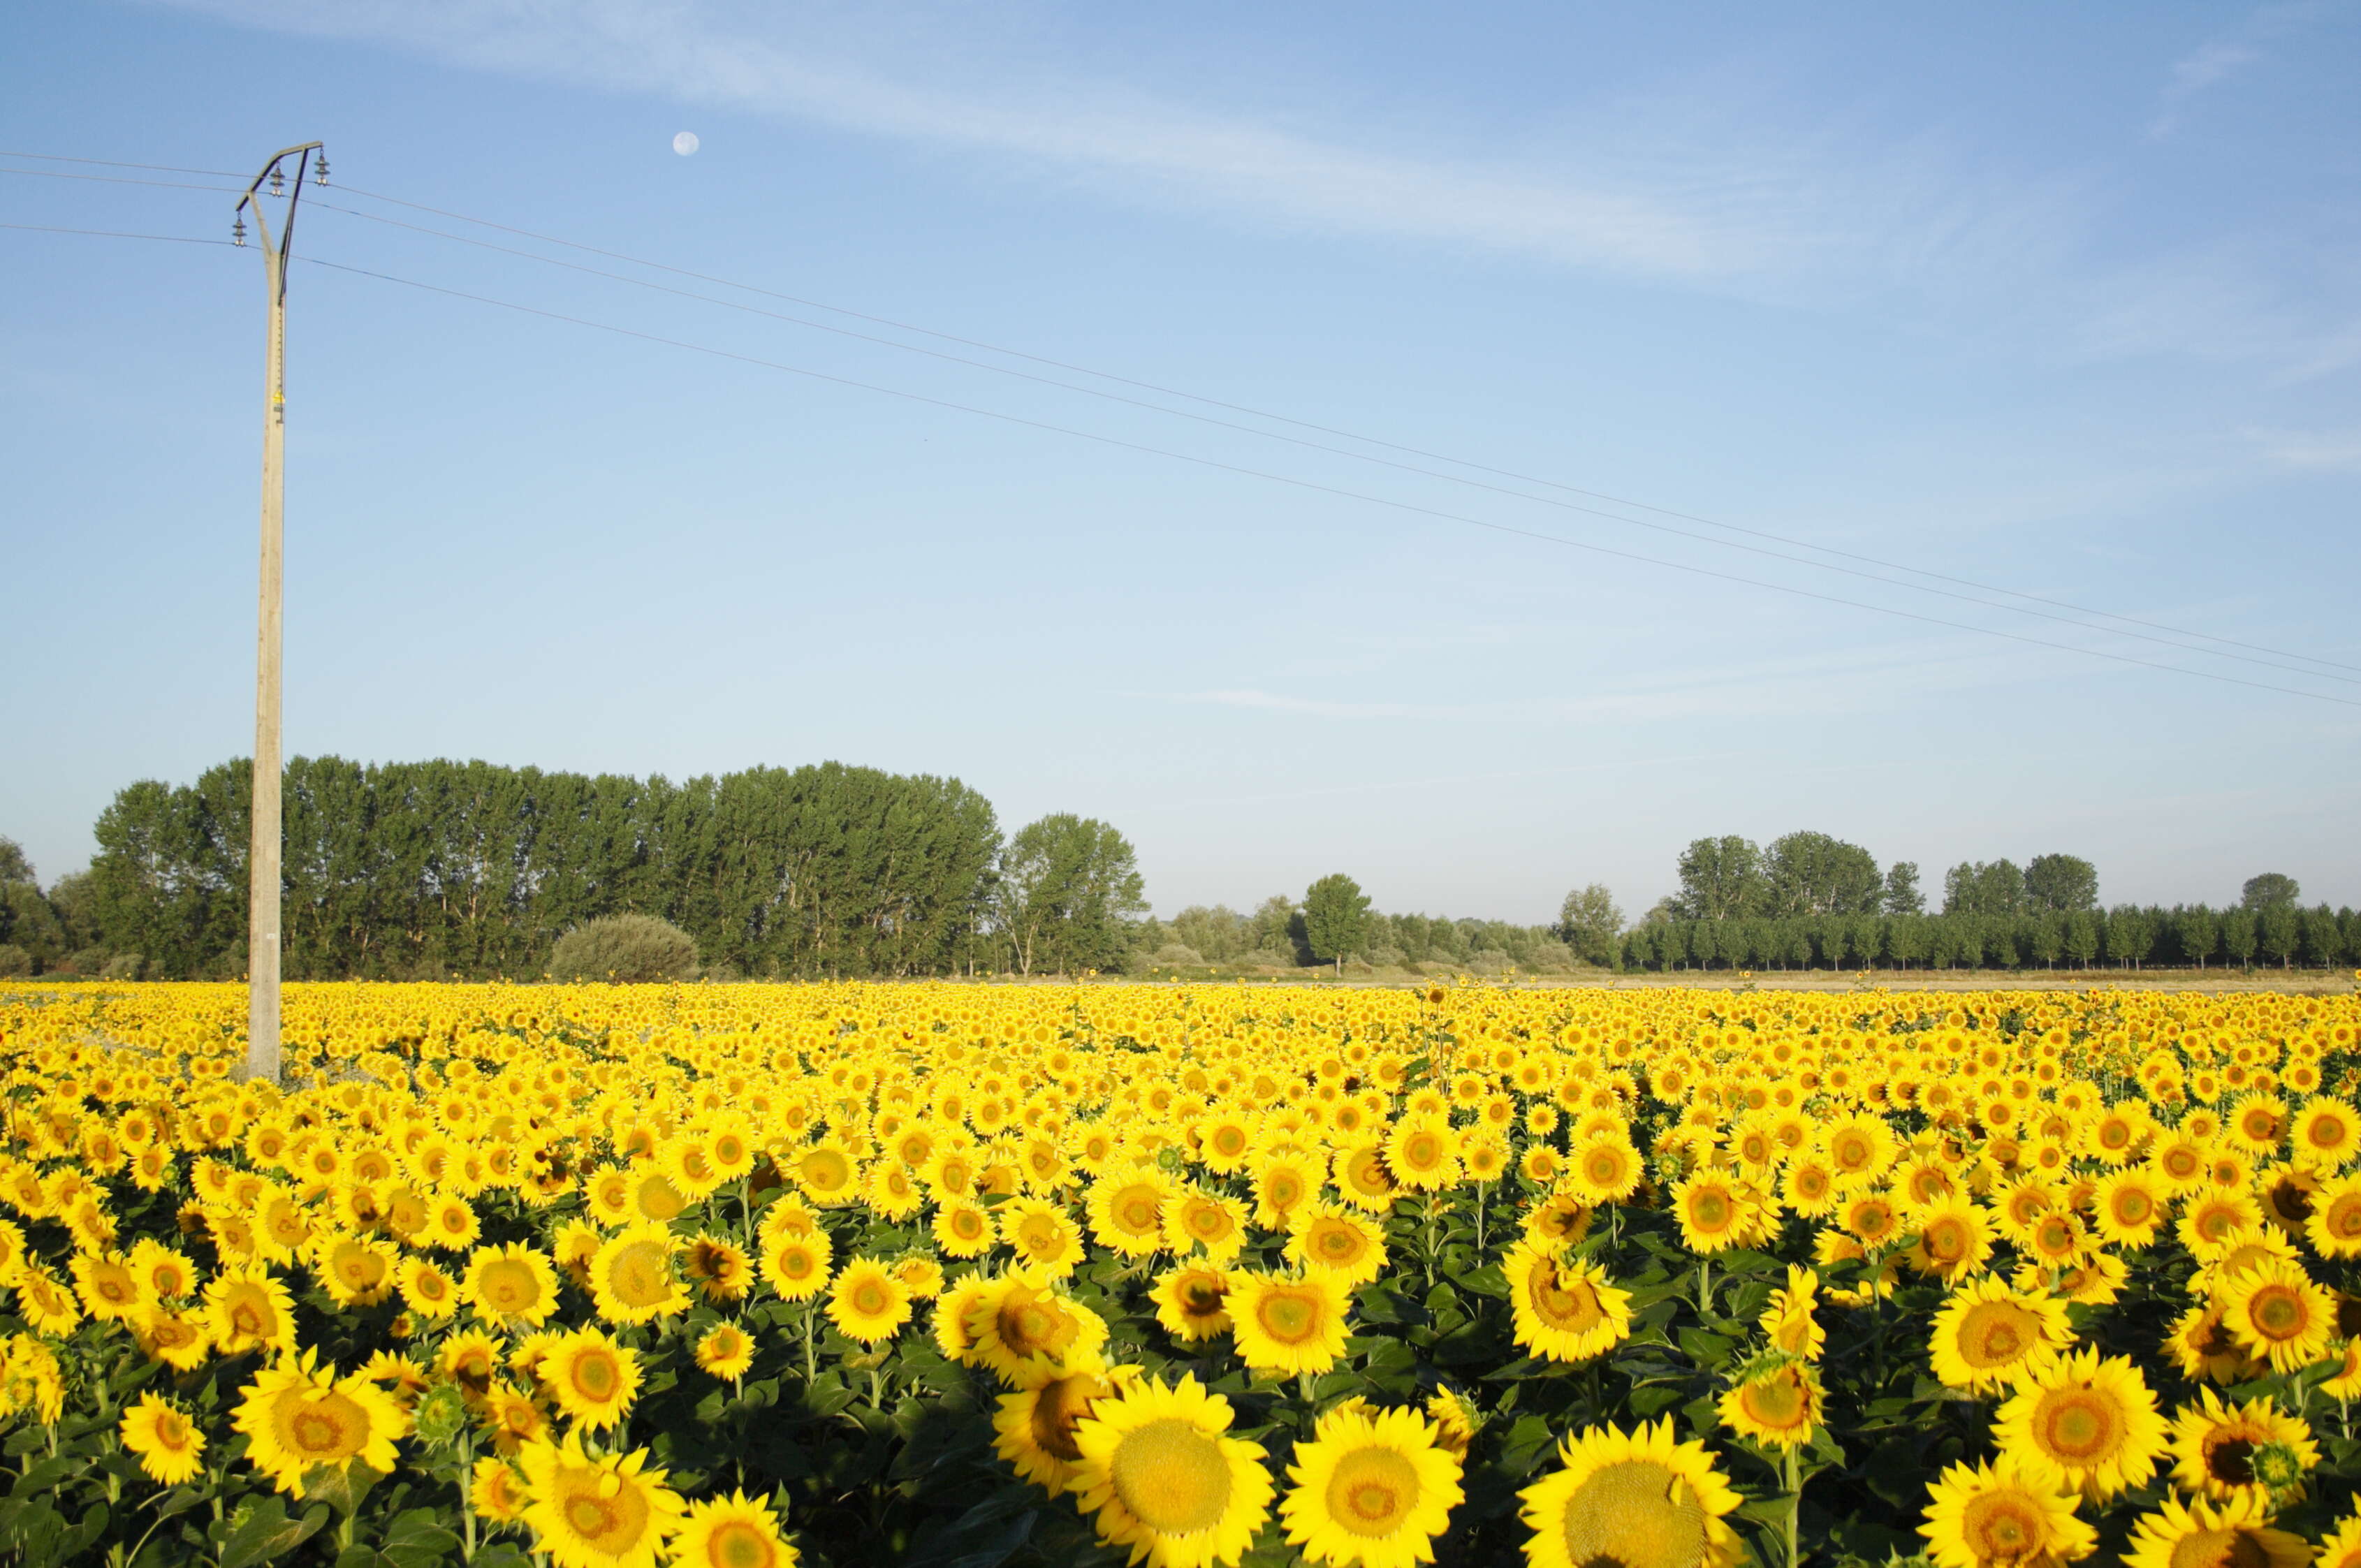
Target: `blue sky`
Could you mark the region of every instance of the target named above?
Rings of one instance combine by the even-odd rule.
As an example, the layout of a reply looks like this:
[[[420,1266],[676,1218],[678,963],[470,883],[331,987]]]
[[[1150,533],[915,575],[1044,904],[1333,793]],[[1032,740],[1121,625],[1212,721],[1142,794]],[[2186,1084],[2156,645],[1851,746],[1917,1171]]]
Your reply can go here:
[[[1133,838],[1157,907],[1253,900],[1345,869],[1389,909],[1545,920],[1569,885],[1603,880],[1634,914],[1664,893],[1689,838],[1819,828],[1924,865],[2067,850],[2097,861],[2108,900],[2229,899],[2258,870],[2294,873],[2311,897],[2361,903],[2361,6],[2000,6],[1938,17],[1877,7],[716,5],[653,0],[213,0],[12,11],[0,60],[0,145],[19,153],[247,171],[286,143],[325,140],[335,180],[297,231],[308,257],[745,356],[735,360],[311,265],[291,285],[287,731],[290,751],[686,774],[831,759],[963,777],[1015,827],[1049,809],[1104,816]],[[0,431],[5,431],[0,820],[49,878],[87,860],[95,814],[130,779],[182,779],[249,746],[261,280],[254,252],[0,229]],[[0,223],[224,237],[231,202],[213,191],[0,173]],[[1517,481],[869,323],[848,310],[1516,473]],[[886,339],[873,343],[391,226],[369,213]],[[388,195],[817,302],[792,304],[392,206]],[[2152,624],[2089,617],[1857,561],[1861,555]],[[1989,636],[1993,630],[2288,688],[2301,696]],[[5,168],[219,185],[226,181],[10,157]],[[1736,543],[1971,596],[1973,603],[1732,549]],[[1088,395],[1076,385],[1232,421],[1243,432]],[[912,345],[1070,383],[1060,388],[909,352]],[[1704,523],[1537,487],[1534,478],[1649,504]]]

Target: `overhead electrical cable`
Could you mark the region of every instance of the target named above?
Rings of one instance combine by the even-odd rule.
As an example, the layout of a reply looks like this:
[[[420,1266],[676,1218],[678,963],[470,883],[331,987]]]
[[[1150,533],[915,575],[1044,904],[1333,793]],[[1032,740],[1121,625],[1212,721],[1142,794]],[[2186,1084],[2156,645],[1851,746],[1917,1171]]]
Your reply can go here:
[[[1012,357],[1420,457],[1591,499],[1967,587],[2164,632],[2359,673],[2361,666],[2290,650],[2254,643],[1986,583],[1601,492],[1178,389],[698,271],[345,184],[336,187],[344,192],[615,260]]]
[[[234,242],[212,237],[160,235],[5,222],[0,224],[0,228],[24,231],[212,246],[235,248]]]
[[[314,196],[313,207],[635,287],[1091,397],[1414,475],[1834,574],[2206,656],[2226,659],[2351,685],[2361,685],[2361,677],[2341,675],[2244,653],[2224,652],[2148,633],[2096,626],[2072,616],[2011,604],[1773,550],[1517,489],[1153,402],[763,308],[357,210]]]
[[[319,205],[348,215],[623,283],[1343,457],[1629,525],[1642,527],[1696,542],[1732,549],[1818,570],[1825,570],[1891,587],[1911,589],[1985,608],[2030,616],[2103,635],[2136,639],[2205,657],[2222,657],[2314,678],[2361,685],[2361,682],[2329,673],[2218,651],[2234,647],[2361,674],[2361,667],[2292,651],[2220,637],[2204,631],[2159,623],[1823,545],[1806,541],[1680,511],[816,301],[344,184],[335,188],[342,192],[742,292],[789,302],[974,349],[1569,494],[2050,608],[2220,645],[2219,648],[2192,647],[2185,641],[2094,625],[2070,616],[2014,605],[1904,581],[1530,493],[1285,434],[563,260],[322,201]],[[2342,699],[1911,613],[1633,553],[1612,549],[841,378],[379,273],[365,275],[702,352],[745,359],[777,370],[844,381],[846,384],[1389,506],[1402,508],[1466,523],[2042,646],[2110,658],[2157,669],[2232,682],[2323,700]],[[229,171],[33,153],[0,153],[2,157],[165,172],[238,178]],[[1,173],[236,193],[226,188],[38,170],[0,169]],[[38,231],[228,245],[225,241],[188,241],[186,237],[12,224],[0,226]]]
[[[561,323],[911,401],[1431,518],[1911,620],[2144,668],[2359,708],[2361,701],[2269,684],[1944,619],[1587,542],[1280,474],[776,361],[726,349],[313,257],[297,257],[312,265]]]

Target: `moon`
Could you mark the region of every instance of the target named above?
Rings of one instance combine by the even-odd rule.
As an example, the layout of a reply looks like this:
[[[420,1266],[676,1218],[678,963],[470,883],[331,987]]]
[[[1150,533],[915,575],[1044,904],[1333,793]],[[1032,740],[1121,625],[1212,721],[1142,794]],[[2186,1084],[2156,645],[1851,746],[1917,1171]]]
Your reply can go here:
[[[679,156],[687,157],[697,151],[700,145],[700,139],[695,133],[684,130],[676,134],[672,139],[671,145],[674,151]]]

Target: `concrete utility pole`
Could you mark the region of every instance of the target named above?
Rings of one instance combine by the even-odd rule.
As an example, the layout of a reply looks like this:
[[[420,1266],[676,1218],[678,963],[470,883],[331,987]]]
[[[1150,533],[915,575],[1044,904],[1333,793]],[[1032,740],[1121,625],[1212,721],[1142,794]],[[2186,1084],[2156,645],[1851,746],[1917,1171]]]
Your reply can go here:
[[[253,214],[266,271],[269,308],[261,499],[257,685],[249,869],[249,1023],[245,1077],[276,1081],[280,1072],[281,865],[282,843],[282,595],[285,276],[296,211],[307,173],[324,182],[328,172],[320,142],[281,149],[269,160],[234,209],[234,240],[245,244],[245,215]],[[269,181],[269,197],[285,199],[283,216],[275,244],[260,189]],[[295,164],[291,189],[282,165],[291,157]]]

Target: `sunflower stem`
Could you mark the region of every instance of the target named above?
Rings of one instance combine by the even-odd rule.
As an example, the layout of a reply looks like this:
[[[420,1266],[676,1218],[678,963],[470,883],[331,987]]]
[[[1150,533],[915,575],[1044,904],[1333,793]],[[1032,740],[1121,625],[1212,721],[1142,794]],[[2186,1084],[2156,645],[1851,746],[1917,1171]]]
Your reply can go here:
[[[1700,1257],[1698,1278],[1698,1310],[1701,1318],[1706,1316],[1709,1309],[1711,1295],[1711,1264],[1709,1256]]]
[[[1788,1568],[1800,1568],[1799,1537],[1800,1494],[1801,1485],[1798,1474],[1797,1450],[1788,1445],[1784,1452],[1784,1477],[1789,1503],[1785,1522]]]
[[[471,1493],[473,1461],[473,1443],[472,1431],[463,1427],[461,1433],[461,1451],[457,1485],[463,1525],[464,1560],[472,1560],[477,1547],[477,1525]]]

